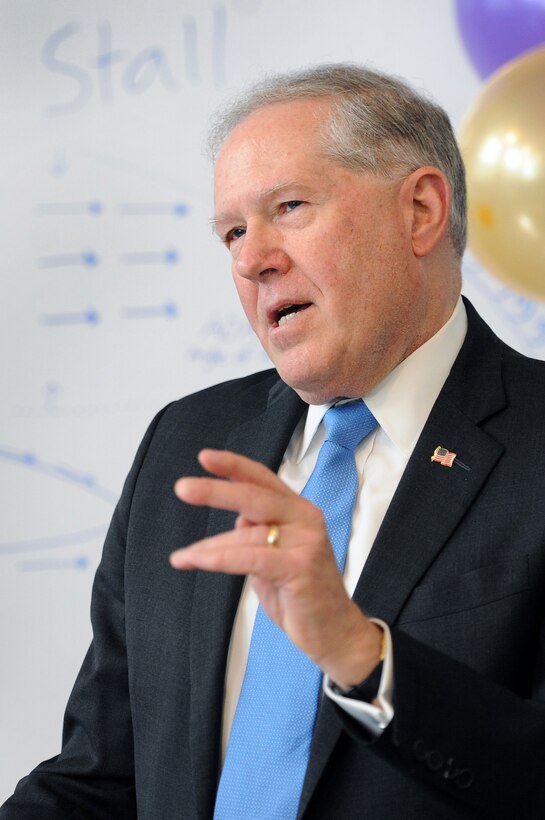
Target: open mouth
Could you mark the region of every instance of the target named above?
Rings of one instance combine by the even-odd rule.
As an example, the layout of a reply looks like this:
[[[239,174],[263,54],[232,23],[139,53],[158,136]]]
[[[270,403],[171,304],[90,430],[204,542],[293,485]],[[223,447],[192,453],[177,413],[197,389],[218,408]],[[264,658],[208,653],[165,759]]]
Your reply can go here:
[[[290,304],[283,307],[276,312],[276,321],[279,327],[280,326],[290,321],[299,313],[310,307],[310,303],[305,303],[301,304]]]

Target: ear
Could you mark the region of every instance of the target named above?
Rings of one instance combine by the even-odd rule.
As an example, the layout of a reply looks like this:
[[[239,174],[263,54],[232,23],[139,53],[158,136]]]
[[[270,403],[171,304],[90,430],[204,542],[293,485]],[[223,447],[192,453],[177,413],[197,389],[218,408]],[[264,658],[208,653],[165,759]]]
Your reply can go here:
[[[423,257],[432,252],[447,231],[450,213],[451,191],[448,180],[440,170],[432,166],[426,166],[417,169],[406,178],[401,189],[408,219],[413,251],[416,257]]]

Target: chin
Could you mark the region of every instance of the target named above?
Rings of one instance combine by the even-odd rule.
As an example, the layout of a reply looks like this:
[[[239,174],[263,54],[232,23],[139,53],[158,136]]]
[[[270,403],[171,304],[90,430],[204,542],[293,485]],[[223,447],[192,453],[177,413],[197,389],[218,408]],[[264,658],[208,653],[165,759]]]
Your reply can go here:
[[[326,380],[322,378],[317,374],[313,379],[307,371],[303,377],[300,373],[296,374],[277,367],[279,374],[283,381],[291,387],[299,396],[304,401],[308,404],[324,404],[340,397],[334,385],[327,385]]]
[[[295,358],[276,356],[273,362],[282,380],[292,388],[300,397],[304,401],[309,404],[324,404],[342,397],[351,397],[343,391],[346,386],[340,383],[338,368],[333,366],[327,367],[325,362],[312,362],[307,355],[304,360],[293,361]],[[360,396],[362,393],[356,392],[353,396]]]
[[[315,380],[309,379],[309,373],[305,374],[306,378],[292,379],[288,378],[289,374],[278,371],[281,377],[299,396],[302,400],[309,404],[319,405],[337,401],[343,399],[359,398],[367,392],[365,384],[341,383],[337,380],[329,380],[323,375],[316,375]]]

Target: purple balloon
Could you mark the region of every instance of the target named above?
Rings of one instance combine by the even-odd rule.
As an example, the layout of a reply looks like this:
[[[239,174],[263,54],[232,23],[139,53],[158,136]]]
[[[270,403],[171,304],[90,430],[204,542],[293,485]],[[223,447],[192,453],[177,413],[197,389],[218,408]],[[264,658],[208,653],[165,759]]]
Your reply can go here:
[[[515,58],[527,50],[545,43],[545,0],[456,0],[456,16],[464,44],[474,66],[483,79],[507,62]]]

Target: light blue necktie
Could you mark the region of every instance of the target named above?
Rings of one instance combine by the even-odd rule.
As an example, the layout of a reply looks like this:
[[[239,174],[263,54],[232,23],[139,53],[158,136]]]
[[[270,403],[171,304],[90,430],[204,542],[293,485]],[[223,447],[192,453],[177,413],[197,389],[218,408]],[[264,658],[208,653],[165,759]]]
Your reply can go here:
[[[320,693],[322,673],[267,616],[259,605],[253,631],[244,680],[234,720],[217,796],[214,816],[215,820],[290,820],[296,816],[309,756]],[[362,401],[332,407],[324,417],[327,434],[314,469],[302,493],[323,511],[339,570],[343,572],[352,524],[352,516],[359,484],[354,454],[356,446],[378,423]]]

